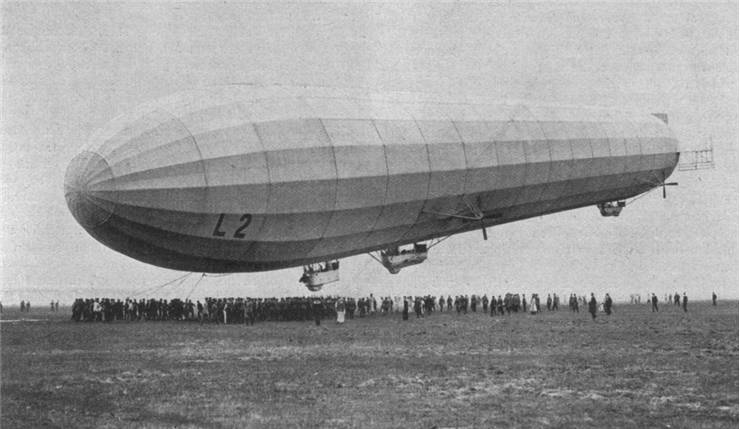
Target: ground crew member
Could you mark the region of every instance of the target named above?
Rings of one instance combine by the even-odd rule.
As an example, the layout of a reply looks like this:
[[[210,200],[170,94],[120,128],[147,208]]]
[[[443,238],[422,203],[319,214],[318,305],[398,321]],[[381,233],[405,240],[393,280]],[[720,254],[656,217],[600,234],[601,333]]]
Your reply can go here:
[[[320,326],[321,318],[322,303],[320,299],[318,298],[314,298],[312,302],[312,310],[316,326]]]
[[[422,316],[422,310],[421,301],[419,297],[416,297],[414,301],[414,310],[417,318],[421,318]]]
[[[652,304],[652,312],[658,312],[658,299],[657,297],[653,292],[651,300]]]
[[[607,293],[605,297],[604,306],[604,310],[607,315],[611,315],[612,300],[608,293]]]
[[[684,292],[683,296],[682,305],[684,312],[687,312],[687,308],[688,300],[686,293]]]
[[[337,315],[336,323],[340,324],[344,323],[345,319],[345,303],[343,298],[339,298],[335,304],[335,308]]]
[[[589,302],[589,312],[590,312],[592,316],[592,320],[595,320],[596,316],[597,308],[597,302],[593,293],[591,293],[591,298]]]

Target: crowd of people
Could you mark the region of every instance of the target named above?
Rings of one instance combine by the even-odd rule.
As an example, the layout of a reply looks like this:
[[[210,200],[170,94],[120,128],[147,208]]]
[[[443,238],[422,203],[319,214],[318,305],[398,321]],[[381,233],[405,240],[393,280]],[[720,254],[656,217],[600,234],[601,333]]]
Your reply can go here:
[[[379,308],[377,299],[371,296],[357,299],[351,298],[323,297],[245,298],[207,298],[203,300],[175,299],[170,300],[160,299],[132,299],[118,300],[105,298],[85,299],[76,299],[72,307],[72,319],[76,321],[104,321],[108,322],[116,320],[133,321],[158,321],[177,320],[198,321],[202,323],[250,323],[269,321],[286,321],[321,320],[336,316],[336,303],[341,299],[345,306],[349,318],[362,317],[368,314],[379,312],[386,314],[391,311],[393,303],[390,297],[383,298]]]
[[[431,296],[397,296],[376,297],[371,294],[366,297],[340,297],[332,296],[265,298],[207,298],[203,300],[177,299],[122,299],[100,298],[76,299],[72,306],[72,320],[79,322],[148,321],[192,321],[201,323],[246,324],[252,325],[256,322],[277,321],[315,321],[318,325],[323,320],[335,319],[339,323],[359,317],[378,315],[385,316],[394,313],[401,313],[403,320],[407,320],[412,311],[418,319],[434,313],[454,312],[458,314],[483,313],[493,316],[499,316],[522,312],[534,314],[544,311],[558,311],[560,307],[560,297],[554,293],[541,300],[539,294],[531,294],[528,299],[524,294],[507,293],[502,295],[484,295]],[[594,319],[598,310],[611,314],[613,302],[608,293],[600,304],[592,293],[590,300],[572,293],[569,298],[570,311],[579,312],[579,307],[587,305]],[[53,301],[51,307],[54,312]]]
[[[198,321],[202,323],[252,323],[269,321],[299,321],[314,320],[318,324],[322,320],[336,318],[340,324],[346,319],[378,314],[402,313],[403,320],[407,320],[411,311],[419,318],[435,312],[454,312],[461,314],[481,312],[495,316],[521,312],[538,313],[543,311],[539,294],[531,294],[528,300],[525,294],[507,293],[503,295],[483,295],[431,296],[400,296],[375,298],[372,293],[367,297],[335,297],[331,296],[268,298],[209,298],[193,301],[189,299],[124,299],[100,298],[76,299],[72,306],[72,320],[80,322],[143,321],[167,321],[171,320]],[[569,310],[578,314],[581,307],[587,307],[593,319],[599,311],[611,316],[613,308],[613,301],[608,292],[600,303],[592,292],[590,299],[573,293],[569,297]],[[665,301],[688,312],[688,296],[676,294],[664,296]],[[559,311],[560,297],[553,292],[544,301],[544,308],[548,311]],[[649,295],[647,300],[653,312],[658,312],[659,297],[653,293]],[[20,301],[20,312],[31,312],[31,301]],[[50,301],[51,312],[59,312],[59,301]],[[630,295],[630,303],[641,303],[639,295]],[[717,294],[712,292],[712,305],[717,306]]]
[[[673,295],[666,294],[665,298],[665,302],[669,304],[672,302],[674,306],[682,308],[684,312],[688,312],[688,298],[685,292],[683,293],[683,297],[677,292]],[[659,312],[658,303],[658,297],[653,293],[651,297],[650,301],[652,308],[652,312]],[[717,299],[717,295],[713,291],[712,296],[712,305],[716,306]]]
[[[688,299],[685,291],[683,294],[683,298],[677,291],[673,294],[664,294],[663,299],[666,304],[672,304],[677,307],[682,307],[684,311],[687,311]],[[648,295],[647,303],[651,305],[653,312],[657,312],[658,308],[659,298],[653,293]],[[641,304],[641,295],[637,294],[630,294],[630,304]],[[713,306],[716,306],[718,297],[716,293],[712,292],[711,300]]]

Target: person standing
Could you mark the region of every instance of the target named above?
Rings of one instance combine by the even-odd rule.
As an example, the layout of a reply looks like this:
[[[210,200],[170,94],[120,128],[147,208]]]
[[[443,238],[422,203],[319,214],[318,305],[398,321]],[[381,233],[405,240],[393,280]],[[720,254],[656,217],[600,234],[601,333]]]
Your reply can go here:
[[[314,317],[315,323],[316,326],[320,326],[322,309],[322,302],[320,298],[317,297],[312,300],[312,312]]]
[[[406,296],[404,296],[403,304],[402,319],[403,320],[405,321],[408,320],[409,312],[409,305],[408,300]]]
[[[204,321],[206,322],[210,322],[210,301],[207,297],[204,301],[203,308],[203,316],[201,320],[201,325]]]
[[[98,298],[95,298],[95,299],[92,306],[93,317],[93,321],[102,321],[102,307],[100,303]]]
[[[537,302],[537,298],[536,294],[532,294],[531,296],[530,303],[530,314],[536,314],[538,311]]]
[[[611,316],[612,300],[609,294],[607,293],[605,297],[604,304],[604,309],[605,313],[609,316],[610,314]]]
[[[598,305],[594,295],[595,294],[591,293],[591,298],[588,305],[589,307],[589,312],[590,312],[592,316],[592,320],[596,320],[597,305]]]
[[[254,301],[250,298],[246,298],[244,302],[244,322],[246,326],[248,324],[253,327],[254,323],[256,314],[256,310]],[[305,321],[305,316],[304,319]]]
[[[651,300],[652,304],[652,312],[658,312],[658,299],[657,297],[653,292]]]
[[[717,305],[717,296],[715,292],[713,292],[712,295],[712,305],[715,306]]]
[[[687,309],[688,299],[685,291],[683,294],[682,301],[682,305],[684,312],[687,312]]]
[[[370,314],[373,315],[377,312],[377,301],[373,294],[370,294],[369,305],[371,305],[370,310]]]
[[[343,298],[339,298],[336,303],[335,308],[337,315],[337,319],[336,323],[339,324],[343,324],[345,320],[345,303]]]
[[[354,298],[349,297],[347,301],[345,301],[345,307],[346,315],[350,321],[354,319],[354,313],[356,309],[356,303],[354,299]]]

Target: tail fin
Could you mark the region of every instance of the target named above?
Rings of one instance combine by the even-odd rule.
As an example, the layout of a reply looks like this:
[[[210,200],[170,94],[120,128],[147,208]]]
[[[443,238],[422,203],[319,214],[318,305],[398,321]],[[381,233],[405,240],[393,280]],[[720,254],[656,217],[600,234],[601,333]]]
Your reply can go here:
[[[662,121],[666,124],[668,124],[668,117],[667,113],[652,113],[652,115],[656,117]]]

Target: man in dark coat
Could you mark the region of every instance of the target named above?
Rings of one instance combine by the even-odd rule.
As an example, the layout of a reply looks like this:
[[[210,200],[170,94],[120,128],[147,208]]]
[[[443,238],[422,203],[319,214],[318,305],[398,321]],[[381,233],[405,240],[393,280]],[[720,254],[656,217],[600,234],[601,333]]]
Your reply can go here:
[[[244,323],[253,326],[255,321],[256,312],[255,303],[251,299],[247,298],[243,303],[244,307]]]
[[[682,307],[685,313],[686,311],[687,313],[687,309],[688,299],[686,294],[684,291],[682,301]]]
[[[589,302],[589,312],[590,312],[592,316],[592,320],[595,320],[596,316],[597,308],[597,302],[593,293],[591,293],[591,298]]]
[[[652,312],[658,312],[658,299],[657,297],[653,292],[651,300],[652,304]]]
[[[403,308],[402,315],[402,319],[404,320],[408,320],[409,310],[409,305],[407,297],[404,297]]]
[[[312,311],[314,318],[316,326],[320,326],[321,319],[323,307],[323,304],[320,298],[317,297],[312,300]]]

